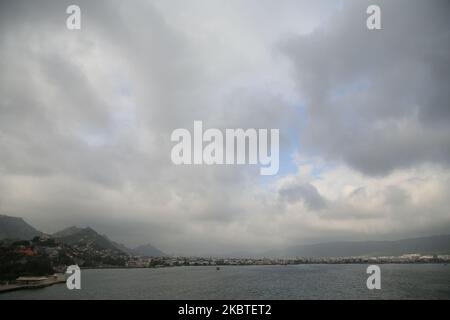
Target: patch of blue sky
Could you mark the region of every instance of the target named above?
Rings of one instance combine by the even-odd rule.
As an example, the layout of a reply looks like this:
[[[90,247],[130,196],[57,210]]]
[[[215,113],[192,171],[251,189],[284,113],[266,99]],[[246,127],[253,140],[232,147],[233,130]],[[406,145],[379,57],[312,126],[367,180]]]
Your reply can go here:
[[[311,168],[310,175],[316,179],[320,179],[322,175],[326,172],[333,170],[336,166],[337,165],[333,162],[325,161],[323,159],[314,156],[308,157],[296,162],[299,167],[304,166],[308,166]]]
[[[290,120],[294,119],[295,123],[293,126],[291,120],[285,128],[280,128],[280,136],[282,137],[282,141],[280,141],[279,160],[279,170],[277,174],[272,176],[261,176],[261,183],[270,183],[283,176],[296,173],[298,169],[297,165],[295,162],[295,155],[300,145],[300,134],[301,128],[308,122],[308,116],[303,103],[296,103],[294,106],[294,112]]]

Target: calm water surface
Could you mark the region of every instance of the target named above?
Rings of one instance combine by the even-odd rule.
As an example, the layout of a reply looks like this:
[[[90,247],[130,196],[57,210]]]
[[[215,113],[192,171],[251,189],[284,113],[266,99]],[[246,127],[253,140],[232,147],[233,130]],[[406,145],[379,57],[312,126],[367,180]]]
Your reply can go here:
[[[381,265],[381,290],[368,290],[366,286],[367,275],[366,271],[367,265],[304,265],[282,266],[223,266],[219,271],[214,267],[180,267],[153,269],[122,269],[82,270],[82,289],[69,291],[63,283],[42,289],[24,290],[0,294],[0,299],[450,299],[450,265],[435,264]]]

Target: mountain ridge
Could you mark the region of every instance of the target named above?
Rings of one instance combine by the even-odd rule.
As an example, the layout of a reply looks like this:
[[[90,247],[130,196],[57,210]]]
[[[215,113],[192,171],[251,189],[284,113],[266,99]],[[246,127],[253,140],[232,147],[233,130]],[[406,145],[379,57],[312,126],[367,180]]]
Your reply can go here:
[[[39,231],[26,222],[23,218],[19,217],[14,217],[0,214],[0,239],[23,240],[30,240],[36,236],[44,235]]]
[[[267,251],[262,254],[249,254],[246,256],[289,257],[337,257],[360,256],[393,256],[413,253],[430,254],[450,254],[450,235],[445,234],[425,237],[420,237],[388,241],[384,240],[380,241],[373,240],[369,241],[348,241],[328,242],[304,245],[291,246],[281,250],[275,250]],[[71,226],[50,235],[62,242],[72,245],[76,244],[80,244],[92,246],[107,250],[116,251],[131,256],[150,256],[161,257],[167,255],[149,243],[134,248],[130,248],[122,244],[116,242],[110,239],[105,235],[101,235],[93,229],[89,227],[81,228],[75,226]],[[35,237],[45,235],[44,233],[36,229],[27,223],[23,218],[4,215],[0,215],[0,240],[30,240]]]
[[[62,242],[71,245],[82,244],[86,245],[90,245],[100,249],[105,249],[123,252],[117,248],[107,237],[98,233],[93,229],[89,227],[83,228],[73,227],[69,227],[53,234],[52,236]]]
[[[450,254],[450,235],[436,235],[434,236],[421,237],[393,240],[382,240],[378,241],[374,240],[366,241],[347,241],[327,242],[314,244],[295,246],[291,246],[284,250],[284,256],[291,256],[316,257],[334,257],[357,256],[392,256],[417,253],[428,254]],[[281,255],[278,252],[277,256]]]
[[[130,256],[136,256],[138,255],[159,257],[166,256],[166,254],[149,243],[137,247],[132,249],[124,245],[111,240],[108,236],[100,234],[91,227],[85,227],[83,228],[75,226],[68,227],[52,234],[48,235],[36,229],[25,221],[23,218],[4,215],[0,215],[0,241],[32,240],[35,236],[49,236],[63,243],[71,245],[76,245],[93,246],[99,249],[114,251],[118,253],[123,253]]]
[[[167,255],[149,243],[147,244],[141,245],[135,248],[130,248],[124,245],[125,244],[118,243],[110,239],[105,235],[101,235],[91,228],[90,227],[80,228],[76,226],[73,226],[51,234],[56,238],[63,242],[70,244],[74,244],[83,240],[89,239],[98,246],[104,249],[118,250],[128,255],[133,256],[149,256],[160,257]]]
[[[155,247],[149,243],[147,244],[141,245],[131,250],[134,252],[134,255],[148,256],[152,256],[159,257],[166,256],[166,254]]]

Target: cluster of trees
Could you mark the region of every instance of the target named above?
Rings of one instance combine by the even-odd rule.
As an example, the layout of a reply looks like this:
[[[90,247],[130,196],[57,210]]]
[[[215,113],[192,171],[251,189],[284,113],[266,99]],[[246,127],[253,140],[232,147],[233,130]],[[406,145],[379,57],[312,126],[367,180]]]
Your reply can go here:
[[[5,281],[13,280],[20,276],[42,276],[54,273],[54,271],[50,261],[47,257],[40,255],[26,256],[16,251],[17,246],[13,245],[11,246],[0,246],[0,280]]]
[[[20,276],[43,276],[53,274],[56,269],[74,264],[78,264],[85,267],[112,266],[126,266],[126,260],[125,256],[112,253],[107,254],[108,250],[99,252],[95,250],[80,250],[68,244],[62,243],[53,238],[36,237],[32,240],[12,241],[6,241],[0,242],[0,281],[10,281],[15,279]],[[53,252],[49,256],[48,252]]]

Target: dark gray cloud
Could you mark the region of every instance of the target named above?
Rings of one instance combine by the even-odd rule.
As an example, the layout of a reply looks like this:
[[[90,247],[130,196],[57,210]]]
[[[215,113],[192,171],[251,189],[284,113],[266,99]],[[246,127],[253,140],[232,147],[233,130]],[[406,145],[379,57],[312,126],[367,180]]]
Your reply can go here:
[[[374,1],[344,1],[341,10],[325,24],[310,34],[292,37],[283,43],[282,48],[295,69],[302,97],[306,100],[308,125],[301,133],[302,145],[315,150],[330,160],[343,161],[364,173],[380,175],[396,169],[428,162],[440,163],[447,166],[450,162],[450,133],[448,124],[450,119],[449,94],[448,86],[450,73],[449,5],[448,1],[376,1],[381,8],[382,30],[371,31],[366,28],[365,8]]]
[[[302,184],[293,185],[285,187],[279,190],[279,196],[282,201],[286,201],[290,203],[294,203],[299,201],[303,201],[305,205],[308,209],[314,210],[318,210],[322,209],[326,207],[326,202],[321,196],[313,185],[309,183],[300,183]]]

